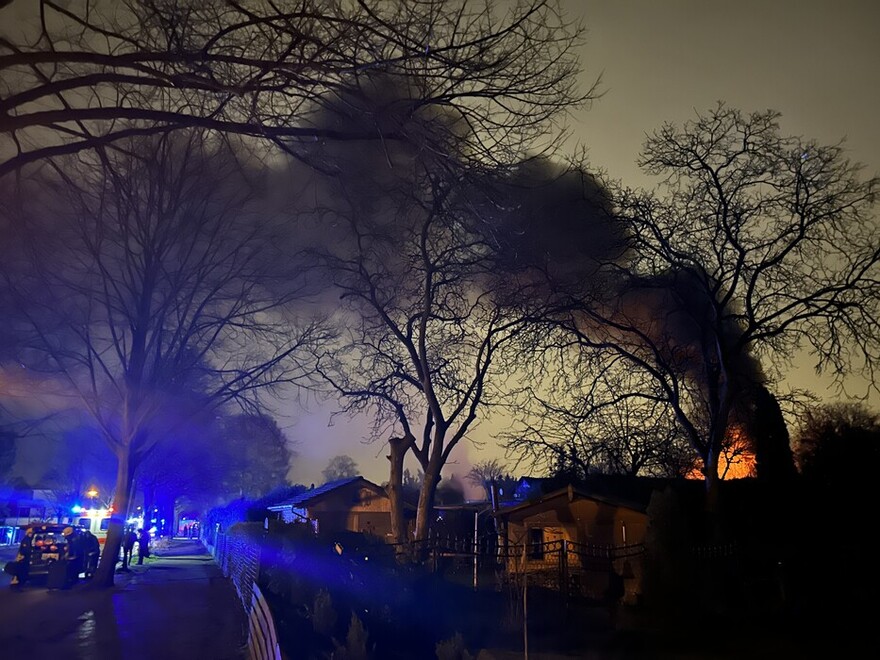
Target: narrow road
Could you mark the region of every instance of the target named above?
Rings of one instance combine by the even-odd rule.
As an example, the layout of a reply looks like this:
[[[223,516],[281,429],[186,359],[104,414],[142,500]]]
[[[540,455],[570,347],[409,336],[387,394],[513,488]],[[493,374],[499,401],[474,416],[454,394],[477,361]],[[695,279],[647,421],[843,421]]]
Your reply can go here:
[[[39,658],[64,657],[70,660],[240,660],[246,656],[246,617],[233,588],[212,558],[198,542],[176,540],[142,566],[133,566],[130,573],[117,573],[115,588],[104,590],[91,590],[84,583],[65,591],[47,590],[44,585],[29,585],[19,591],[9,587],[7,575],[0,590],[0,656],[11,658]]]

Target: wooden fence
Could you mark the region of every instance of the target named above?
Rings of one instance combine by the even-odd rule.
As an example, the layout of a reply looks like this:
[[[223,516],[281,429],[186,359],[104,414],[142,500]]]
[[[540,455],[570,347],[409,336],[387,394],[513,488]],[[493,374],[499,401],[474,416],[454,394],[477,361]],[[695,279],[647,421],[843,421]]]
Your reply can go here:
[[[397,551],[420,561],[434,560],[435,566],[445,559],[477,564],[482,568],[493,567],[498,575],[495,580],[511,584],[520,584],[526,574],[530,584],[556,590],[566,597],[604,598],[612,571],[624,578],[626,590],[632,598],[640,589],[645,549],[642,544],[615,545],[584,544],[562,539],[540,543],[512,544],[498,543],[497,539],[485,537],[477,539],[462,537],[433,536],[422,541],[408,543],[397,547]]]
[[[273,618],[269,606],[257,584],[260,568],[260,547],[256,540],[241,532],[219,532],[215,530],[205,541],[214,541],[213,545],[208,544],[208,548],[219,564],[225,576],[230,579],[248,616],[248,660],[282,660]]]
[[[252,599],[249,616],[248,655],[249,660],[281,660],[281,654],[276,634],[273,617],[266,601],[257,585],[253,583],[252,590]]]
[[[605,597],[612,574],[616,573],[624,579],[626,591],[633,594],[639,591],[643,567],[644,545],[614,545],[583,544],[563,539],[542,543],[508,545],[499,549],[499,555],[508,581],[519,584],[528,576],[529,584],[559,591],[565,597],[580,597],[599,600]]]

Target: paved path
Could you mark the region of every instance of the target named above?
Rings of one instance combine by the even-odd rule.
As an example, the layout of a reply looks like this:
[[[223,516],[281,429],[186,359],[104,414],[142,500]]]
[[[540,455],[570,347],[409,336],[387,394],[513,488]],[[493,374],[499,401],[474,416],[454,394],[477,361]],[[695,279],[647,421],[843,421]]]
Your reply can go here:
[[[30,585],[19,591],[9,588],[7,575],[0,590],[0,658],[63,658],[68,660],[240,660],[245,657],[246,619],[233,588],[209,554],[197,543],[175,539],[168,548],[142,566],[133,566],[131,573],[117,573],[115,587],[107,590],[92,590],[82,584],[65,591],[50,591],[39,585]]]

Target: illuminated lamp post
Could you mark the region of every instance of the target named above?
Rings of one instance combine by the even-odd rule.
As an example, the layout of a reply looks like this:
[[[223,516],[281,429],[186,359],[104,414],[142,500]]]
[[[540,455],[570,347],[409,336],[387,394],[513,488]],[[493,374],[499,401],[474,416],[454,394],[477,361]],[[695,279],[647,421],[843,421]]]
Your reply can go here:
[[[96,487],[92,486],[86,493],[86,496],[91,500],[91,504],[90,508],[96,508],[95,503],[96,498],[97,498],[99,493]]]

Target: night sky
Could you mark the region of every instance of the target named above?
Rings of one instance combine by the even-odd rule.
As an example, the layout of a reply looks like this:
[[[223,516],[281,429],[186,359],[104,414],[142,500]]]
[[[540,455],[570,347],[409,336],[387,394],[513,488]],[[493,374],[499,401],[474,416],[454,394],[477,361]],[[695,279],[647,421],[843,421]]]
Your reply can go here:
[[[601,72],[605,95],[577,118],[571,127],[577,139],[589,148],[593,163],[634,186],[647,183],[634,164],[645,134],[664,121],[682,121],[722,100],[747,112],[772,108],[783,113],[783,134],[798,134],[832,144],[845,137],[853,159],[864,163],[870,173],[880,169],[880,125],[877,121],[877,109],[880,105],[880,42],[876,36],[880,20],[880,3],[869,0],[824,1],[820,0],[738,0],[734,3],[715,0],[632,0],[612,1],[562,0],[572,17],[581,16],[588,30],[582,61],[585,83]]]

